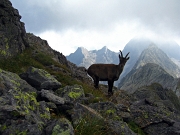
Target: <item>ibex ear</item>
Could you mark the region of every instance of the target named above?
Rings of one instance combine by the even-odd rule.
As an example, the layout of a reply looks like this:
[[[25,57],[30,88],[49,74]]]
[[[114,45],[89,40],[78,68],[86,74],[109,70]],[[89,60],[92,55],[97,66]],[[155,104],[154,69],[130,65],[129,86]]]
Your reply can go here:
[[[129,60],[130,57],[129,57],[127,58],[125,59],[128,60]]]

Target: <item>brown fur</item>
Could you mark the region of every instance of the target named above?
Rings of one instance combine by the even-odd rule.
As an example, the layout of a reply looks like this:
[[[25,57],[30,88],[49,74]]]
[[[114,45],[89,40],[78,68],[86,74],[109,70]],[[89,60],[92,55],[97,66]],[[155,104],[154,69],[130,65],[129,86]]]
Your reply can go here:
[[[122,53],[120,50],[119,59],[120,61],[118,65],[112,64],[93,64],[87,69],[87,73],[93,78],[94,82],[94,87],[98,89],[99,81],[108,81],[108,94],[111,95],[113,94],[112,89],[114,82],[115,81],[117,81],[120,75],[121,74],[126,63],[129,58],[130,57],[127,57],[129,53],[128,53],[124,58]]]

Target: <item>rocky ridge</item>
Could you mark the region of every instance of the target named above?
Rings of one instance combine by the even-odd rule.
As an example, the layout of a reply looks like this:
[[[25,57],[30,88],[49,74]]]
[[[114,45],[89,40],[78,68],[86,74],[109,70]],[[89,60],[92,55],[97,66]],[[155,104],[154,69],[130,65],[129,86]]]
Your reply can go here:
[[[175,78],[178,78],[180,73],[180,68],[172,61],[171,60],[165,53],[154,44],[150,44],[148,47],[148,48],[143,51],[142,52],[133,68],[133,69],[137,69],[142,66],[148,63],[154,63],[159,65],[160,66],[167,72]]]
[[[176,79],[165,71],[162,67],[156,64],[152,63],[148,63],[143,66],[137,69],[135,69],[128,73],[122,80],[119,85],[120,89],[126,90],[127,91],[131,93],[132,93],[138,89],[140,87],[144,86],[149,85],[156,82],[160,84],[165,88],[172,89],[174,91],[178,91],[177,88],[177,79]],[[180,96],[179,94],[178,96]]]
[[[155,83],[155,82],[160,84],[165,88],[171,89],[172,90],[176,93],[178,97],[180,96],[179,93],[180,89],[178,88],[178,84],[177,84],[180,70],[178,66],[172,62],[170,58],[161,50],[155,45],[153,44],[151,44],[148,48],[143,51],[140,56],[133,68],[124,78],[122,78],[121,82],[120,82],[118,87],[121,89],[126,90],[131,93],[132,93],[138,88],[144,86],[152,84],[150,83]]]

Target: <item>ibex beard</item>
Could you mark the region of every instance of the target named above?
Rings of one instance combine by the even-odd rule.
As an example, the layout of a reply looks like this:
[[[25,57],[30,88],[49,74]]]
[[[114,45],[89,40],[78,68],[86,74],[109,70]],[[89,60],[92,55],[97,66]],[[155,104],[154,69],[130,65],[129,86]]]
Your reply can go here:
[[[118,65],[112,64],[93,64],[87,69],[87,73],[91,76],[94,81],[94,87],[98,89],[99,81],[108,81],[108,94],[109,96],[113,95],[113,91],[112,90],[114,82],[118,80],[120,75],[122,72],[126,63],[129,59],[131,57],[128,57],[129,53],[128,52],[124,58],[123,55],[121,51],[120,50],[119,59],[119,63]]]

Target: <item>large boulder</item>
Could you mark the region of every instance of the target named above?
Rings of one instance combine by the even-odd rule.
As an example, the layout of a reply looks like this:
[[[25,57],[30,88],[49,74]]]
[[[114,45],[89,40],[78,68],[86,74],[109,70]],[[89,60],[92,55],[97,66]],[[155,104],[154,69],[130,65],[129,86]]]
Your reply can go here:
[[[59,118],[61,119],[54,120],[50,122],[47,126],[45,130],[47,135],[74,135],[74,130],[73,126],[72,126],[70,121],[65,118]]]
[[[36,97],[36,90],[25,81],[20,78],[17,74],[5,71],[0,69],[0,134],[4,135],[9,134],[30,134],[30,135],[34,134],[38,135],[42,134],[43,128],[46,123],[50,120],[50,113],[45,101],[37,102]]]
[[[52,91],[42,89],[39,93],[39,97],[38,95],[39,99],[38,97],[39,100],[43,100],[43,99],[48,102],[51,102],[57,105],[61,105],[65,104],[65,99],[54,94],[54,92]]]
[[[61,87],[61,83],[57,81],[54,77],[44,70],[43,69],[39,69],[34,67],[30,67],[27,71],[27,72],[20,75],[21,78],[25,80],[32,86],[39,90],[44,89],[51,90],[55,90]]]
[[[70,86],[66,86],[63,88],[61,88],[55,91],[58,96],[63,97],[66,101],[73,102],[77,102],[83,100],[85,97],[84,91],[82,86],[80,85],[74,84],[76,85]]]

